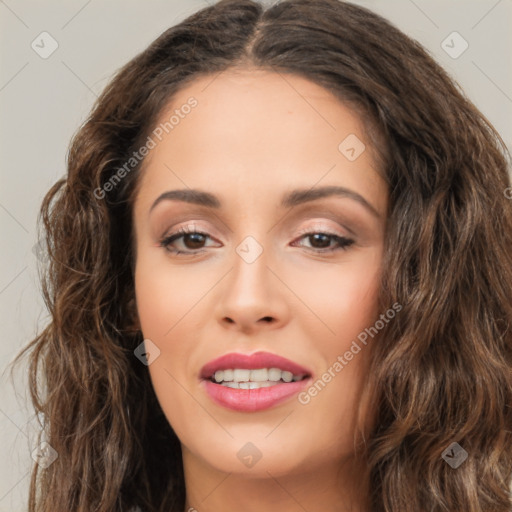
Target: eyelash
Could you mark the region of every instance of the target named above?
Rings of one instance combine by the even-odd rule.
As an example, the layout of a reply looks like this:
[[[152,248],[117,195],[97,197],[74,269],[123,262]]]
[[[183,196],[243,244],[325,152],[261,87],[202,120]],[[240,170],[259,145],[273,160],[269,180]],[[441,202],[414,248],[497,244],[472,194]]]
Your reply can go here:
[[[310,249],[314,252],[322,254],[329,253],[333,253],[340,250],[347,250],[354,242],[354,240],[336,234],[325,230],[310,230],[305,229],[299,233],[300,238],[304,238],[318,234],[324,235],[334,240],[338,245],[338,247],[323,249]],[[210,238],[208,234],[194,228],[182,227],[176,232],[164,237],[160,240],[159,245],[175,255],[194,255],[204,251],[204,249],[199,249],[195,251],[181,251],[170,247],[170,244],[188,234],[198,234]]]

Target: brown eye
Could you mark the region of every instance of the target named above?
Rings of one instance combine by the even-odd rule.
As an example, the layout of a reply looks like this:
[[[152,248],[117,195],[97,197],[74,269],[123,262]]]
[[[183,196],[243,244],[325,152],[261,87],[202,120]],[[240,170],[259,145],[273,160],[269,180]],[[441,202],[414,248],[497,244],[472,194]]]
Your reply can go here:
[[[308,236],[312,246],[315,248],[329,248],[331,244],[331,239],[330,235],[327,235],[323,233],[316,233]]]
[[[332,233],[325,232],[304,232],[299,240],[306,239],[309,241],[311,249],[316,250],[316,252],[333,252],[341,249],[345,250],[354,243],[354,240]],[[334,247],[330,246],[333,241],[335,243]]]
[[[205,241],[205,237],[206,236],[201,233],[189,233],[182,236],[183,238],[183,242],[186,247],[192,249],[197,249],[201,248]]]
[[[193,254],[197,251],[202,252],[201,250],[205,248],[204,244],[206,243],[207,239],[211,238],[208,234],[184,227],[178,230],[177,232],[163,238],[160,242],[160,246],[163,247],[170,252],[174,254]],[[175,247],[176,244],[179,247]]]

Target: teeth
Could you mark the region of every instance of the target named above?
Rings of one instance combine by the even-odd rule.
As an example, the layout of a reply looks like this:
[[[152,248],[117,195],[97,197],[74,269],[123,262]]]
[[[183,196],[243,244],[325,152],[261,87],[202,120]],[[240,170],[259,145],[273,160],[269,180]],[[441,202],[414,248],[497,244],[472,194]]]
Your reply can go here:
[[[233,378],[234,382],[245,382],[250,380],[250,376],[251,370],[245,369],[235,369],[234,372],[234,376]]]
[[[261,387],[266,387],[277,384],[280,380],[288,383],[293,381],[295,382],[303,379],[305,375],[301,374],[295,375],[291,372],[282,370],[278,368],[261,368],[252,370],[246,369],[228,369],[216,371],[212,380],[227,387],[239,389],[257,389]]]
[[[268,370],[265,368],[261,369],[259,369],[251,370],[250,375],[250,381],[267,381],[268,379]]]
[[[285,382],[291,382],[293,378],[293,374],[292,373],[288,371],[284,371],[283,373],[282,371],[282,378],[284,381]]]
[[[259,382],[255,382],[251,381],[249,382],[222,382],[221,385],[227,387],[235,389],[256,389],[273,386],[277,384],[269,381]]]
[[[271,381],[279,381],[281,378],[282,371],[280,369],[276,368],[271,368],[268,373],[268,379]]]

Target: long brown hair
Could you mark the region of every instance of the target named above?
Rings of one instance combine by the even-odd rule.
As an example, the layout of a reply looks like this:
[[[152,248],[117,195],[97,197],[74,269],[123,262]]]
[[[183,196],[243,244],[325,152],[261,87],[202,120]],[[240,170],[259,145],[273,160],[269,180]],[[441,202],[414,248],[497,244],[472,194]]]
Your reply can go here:
[[[381,17],[361,7],[335,0],[286,0],[267,8],[252,0],[223,0],[198,12],[168,30],[119,71],[95,103],[91,115],[73,138],[68,157],[68,174],[49,190],[40,209],[48,253],[42,289],[51,318],[47,326],[18,356],[30,352],[29,387],[36,412],[43,418],[42,435],[59,456],[46,470],[34,465],[30,489],[29,512],[124,512],[138,505],[144,512],[183,511],[185,494],[180,444],[157,402],[146,368],[133,354],[143,337],[135,328],[131,207],[141,164],[134,166],[112,187],[104,186],[146,141],[159,115],[178,90],[201,75],[215,75],[234,66],[253,66],[281,73],[294,73],[320,84],[358,110],[382,138],[383,170],[388,183],[390,200],[380,301],[384,308],[396,302],[404,307],[373,346],[371,368],[366,390],[375,406],[375,424],[364,445],[368,466],[372,512],[511,511],[512,462],[512,204],[505,192],[510,185],[508,155],[500,136],[451,79],[420,46]],[[441,457],[453,441],[469,454],[456,470]]]

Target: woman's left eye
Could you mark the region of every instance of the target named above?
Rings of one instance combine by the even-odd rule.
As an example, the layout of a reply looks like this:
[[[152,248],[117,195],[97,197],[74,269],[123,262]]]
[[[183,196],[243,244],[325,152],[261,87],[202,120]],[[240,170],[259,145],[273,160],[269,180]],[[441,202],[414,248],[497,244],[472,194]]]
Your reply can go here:
[[[177,232],[163,238],[160,242],[160,246],[177,255],[182,254],[195,254],[203,251],[206,240],[212,238],[206,233],[186,228],[180,228]],[[313,252],[323,253],[332,252],[339,250],[345,250],[354,243],[354,240],[333,233],[316,231],[302,232],[298,240],[307,239]],[[173,246],[172,245],[179,241],[182,249]],[[334,247],[330,245],[334,242]]]
[[[303,233],[299,240],[304,239],[308,239],[314,250],[321,253],[332,252],[339,250],[345,250],[354,243],[354,240],[334,233],[313,231]],[[335,243],[334,247],[331,246],[331,242]]]

